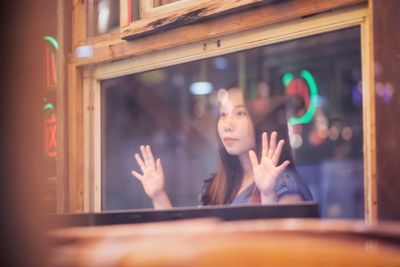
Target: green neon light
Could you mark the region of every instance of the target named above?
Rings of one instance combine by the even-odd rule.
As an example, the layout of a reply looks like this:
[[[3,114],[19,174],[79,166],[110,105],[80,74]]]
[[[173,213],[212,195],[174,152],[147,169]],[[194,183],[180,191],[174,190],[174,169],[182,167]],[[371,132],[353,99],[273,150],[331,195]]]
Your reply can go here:
[[[57,51],[59,46],[59,45],[55,38],[51,36],[48,35],[43,38],[43,39],[50,42],[55,48]]]
[[[47,103],[43,108],[45,110],[50,109],[54,109],[54,107],[51,103]]]
[[[290,82],[294,79],[294,75],[291,73],[286,73],[283,75],[282,82],[285,86],[286,87],[288,86]]]
[[[318,105],[318,91],[317,86],[315,80],[312,75],[308,70],[302,70],[300,74],[300,76],[306,80],[309,86],[310,90],[310,105],[308,109],[301,117],[297,117],[297,118],[293,117],[289,118],[289,123],[292,125],[309,123],[311,121],[315,114],[316,109]]]

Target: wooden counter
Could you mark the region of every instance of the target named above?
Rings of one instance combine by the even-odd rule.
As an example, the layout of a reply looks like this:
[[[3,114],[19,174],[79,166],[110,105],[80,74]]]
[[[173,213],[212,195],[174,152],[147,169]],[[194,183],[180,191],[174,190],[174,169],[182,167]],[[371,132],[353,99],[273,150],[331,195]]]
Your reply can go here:
[[[125,225],[64,228],[48,232],[54,246],[51,258],[51,266],[400,266],[400,223],[384,223],[370,228],[360,221],[301,219],[260,220],[224,222],[216,219],[196,219],[170,222],[161,222]]]

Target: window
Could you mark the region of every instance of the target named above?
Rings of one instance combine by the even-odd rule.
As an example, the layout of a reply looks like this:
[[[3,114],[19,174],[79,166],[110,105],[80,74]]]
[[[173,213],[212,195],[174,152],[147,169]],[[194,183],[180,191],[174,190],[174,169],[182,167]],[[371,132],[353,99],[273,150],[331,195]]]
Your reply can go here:
[[[271,117],[286,119],[295,166],[321,208],[321,215],[325,217],[356,218],[374,218],[374,184],[376,180],[374,173],[374,95],[370,89],[371,66],[367,10],[364,4],[319,14],[314,16],[299,17],[278,23],[261,23],[256,27],[240,28],[222,35],[204,35],[197,39],[190,39],[181,46],[169,43],[186,31],[194,29],[207,30],[208,25],[217,25],[242,15],[223,16],[218,22],[212,20],[173,31],[95,48],[95,56],[88,66],[84,61],[76,63],[82,67],[82,89],[76,88],[76,97],[83,99],[82,120],[81,128],[82,138],[77,140],[76,145],[81,152],[75,162],[77,193],[70,199],[85,211],[102,211],[151,208],[152,206],[141,185],[131,174],[131,170],[138,170],[134,157],[142,143],[151,145],[155,156],[162,158],[166,179],[166,189],[175,207],[197,206],[204,181],[216,170],[218,136],[215,130],[218,111],[218,91],[235,81],[245,90],[247,104],[255,103],[260,98],[268,99]],[[256,9],[245,13],[257,15]],[[204,82],[200,92],[197,82]],[[155,47],[150,46],[152,41],[157,42]],[[168,40],[169,32],[174,37]],[[82,109],[77,104],[77,113]],[[278,8],[270,6],[265,10]]]
[[[140,170],[133,157],[141,144],[150,144],[156,156],[162,158],[165,175],[165,188],[174,206],[198,206],[199,195],[205,179],[215,172],[217,157],[217,136],[215,127],[219,112],[218,91],[237,81],[244,89],[246,98],[257,109],[267,109],[273,117],[287,120],[292,151],[296,168],[309,187],[315,200],[319,202],[322,217],[360,218],[364,217],[364,183],[362,88],[361,47],[360,27],[352,27],[230,53],[217,54],[201,59],[121,76],[100,81],[101,115],[101,210],[108,210],[152,208],[151,203],[139,181],[130,174],[132,169]],[[266,106],[256,101],[260,99],[268,100]],[[199,82],[205,82],[199,88]]]

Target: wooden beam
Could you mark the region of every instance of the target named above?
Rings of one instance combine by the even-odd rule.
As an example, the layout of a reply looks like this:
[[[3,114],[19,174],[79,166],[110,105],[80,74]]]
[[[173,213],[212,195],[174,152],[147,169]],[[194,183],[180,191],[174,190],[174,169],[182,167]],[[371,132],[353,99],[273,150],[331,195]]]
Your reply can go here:
[[[93,44],[94,50],[94,56],[91,58],[81,58],[71,57],[70,62],[81,66],[91,63],[93,64],[116,60],[160,50],[218,37],[246,30],[308,16],[331,10],[359,4],[367,3],[367,0],[328,0],[324,1],[306,0],[295,0],[278,4],[252,9],[238,13],[232,14],[218,18],[176,28],[130,41],[126,41],[117,39],[107,44]]]
[[[86,2],[88,1],[76,0],[72,0],[72,47],[74,47],[81,43],[85,41],[87,35],[86,32],[87,19],[86,15],[87,13],[86,6]]]
[[[83,110],[83,98],[82,81],[83,81],[81,69],[79,69],[74,65],[69,65],[68,68],[68,152],[69,150],[68,157],[69,191],[69,212],[83,212],[83,191],[84,187],[83,182]]]
[[[400,66],[400,36],[398,33],[398,26],[400,6],[400,2],[396,0],[378,1],[380,0],[371,0],[372,25],[373,29],[373,49],[374,47],[373,70],[370,75],[374,78],[370,91],[374,92],[376,111],[375,110],[376,120],[376,163],[378,220],[400,220],[400,181],[399,177],[400,171],[400,156],[399,152],[400,146],[400,124],[396,114],[400,114],[400,78],[399,74]]]
[[[364,171],[364,197],[365,223],[370,226],[377,224],[377,181],[376,164],[377,160],[376,155],[376,115],[375,94],[374,90],[364,90],[362,95],[363,111],[363,137]],[[373,88],[375,83],[374,76],[374,63],[373,40],[371,16],[367,17],[366,24],[361,27],[362,43],[361,42],[362,51],[361,59],[362,61],[362,80],[363,88]]]
[[[66,161],[65,139],[66,135],[65,126],[65,121],[66,113],[65,115],[66,101],[65,97],[66,87],[66,76],[67,72],[65,66],[66,59],[65,48],[65,24],[64,26],[67,2],[62,0],[57,0],[57,39],[59,43],[59,48],[57,51],[57,72],[58,82],[56,96],[56,100],[57,106],[56,110],[57,122],[57,152],[56,175],[56,194],[57,212],[61,213],[66,211],[65,199],[67,188],[66,177]]]

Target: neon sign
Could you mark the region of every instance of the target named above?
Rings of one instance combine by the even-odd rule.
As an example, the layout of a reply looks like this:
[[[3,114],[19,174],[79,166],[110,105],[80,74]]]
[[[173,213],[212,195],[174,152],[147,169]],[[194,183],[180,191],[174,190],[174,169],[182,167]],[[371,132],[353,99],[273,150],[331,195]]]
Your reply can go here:
[[[57,155],[57,120],[53,104],[49,103],[46,103],[43,108],[45,115],[43,123],[44,144],[44,152],[47,157],[51,158],[55,158]],[[45,52],[45,70],[46,78],[45,76],[46,84],[47,88],[57,85],[57,69],[56,60],[57,52],[59,45],[55,38],[49,35],[43,37],[47,44]]]
[[[296,78],[292,73],[286,73],[283,75],[282,82],[285,85],[287,93],[290,95],[300,95],[304,100],[305,105],[307,110],[302,116],[298,117],[293,117],[289,118],[289,124],[293,125],[300,124],[305,124],[310,122],[314,116],[318,105],[318,92],[317,85],[314,78],[311,73],[307,70],[302,70],[300,73],[300,78]]]
[[[58,41],[57,43],[56,39],[51,36],[46,36],[42,39],[49,42],[49,44],[46,48],[46,60],[45,58],[46,64],[46,81],[47,87],[51,86],[56,85],[57,81],[56,60],[56,51],[58,50],[59,46]]]
[[[57,143],[56,139],[57,135],[57,122],[56,115],[54,112],[54,106],[50,103],[48,103],[42,108],[51,114],[44,119],[44,151],[46,155],[50,158],[53,158],[57,156]]]

